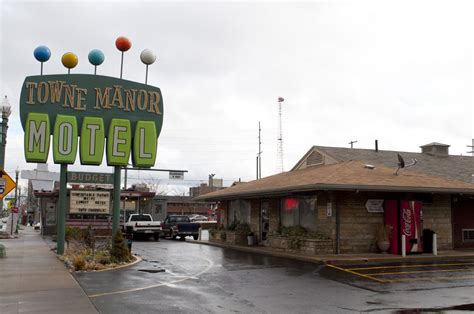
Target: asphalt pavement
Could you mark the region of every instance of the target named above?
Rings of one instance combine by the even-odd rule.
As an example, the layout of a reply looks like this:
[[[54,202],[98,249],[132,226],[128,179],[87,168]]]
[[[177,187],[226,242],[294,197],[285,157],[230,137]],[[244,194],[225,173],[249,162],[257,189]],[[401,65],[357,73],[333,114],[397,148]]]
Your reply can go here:
[[[39,234],[30,227],[20,232],[20,238],[0,241],[7,249],[7,258],[0,258],[0,313],[148,313],[321,313],[386,312],[417,313],[447,311],[474,311],[474,257],[468,253],[447,252],[441,259],[428,256],[393,260],[388,255],[383,259],[374,259],[369,256],[356,256],[323,263],[315,258],[308,261],[278,256],[259,247],[243,248],[219,247],[203,244],[196,241],[133,241],[132,251],[142,258],[142,262],[124,268],[100,272],[76,272],[72,276]]]
[[[317,263],[200,244],[193,241],[179,241],[163,240],[159,242],[147,241],[134,241],[132,251],[143,259],[141,263],[122,269],[98,273],[74,273],[76,278],[99,311],[105,313],[148,313],[152,312],[175,313],[356,313],[363,312],[388,313],[407,310],[423,312],[422,308],[430,312],[441,309],[455,309],[462,306],[467,308],[474,303],[474,279],[455,280],[443,279],[418,280],[410,282],[380,282],[358,275],[366,273],[375,278],[379,272],[380,278],[407,278],[421,276],[422,272],[417,274],[381,275],[394,270],[385,266],[386,262],[375,262],[339,265],[337,269],[323,263]],[[474,263],[474,259],[462,259],[459,263],[467,264],[443,266],[445,270],[455,267],[466,268],[461,271],[470,272],[468,263]],[[409,267],[396,270],[400,272],[419,271],[424,268]],[[354,267],[357,274],[347,272]],[[428,272],[423,275],[435,276]]]

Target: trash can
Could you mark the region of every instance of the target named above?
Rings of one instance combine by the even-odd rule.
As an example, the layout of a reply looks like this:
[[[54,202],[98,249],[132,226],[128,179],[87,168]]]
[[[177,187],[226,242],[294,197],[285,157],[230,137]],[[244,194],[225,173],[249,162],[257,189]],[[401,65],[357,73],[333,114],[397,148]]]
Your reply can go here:
[[[435,233],[433,230],[429,229],[423,229],[423,253],[433,253],[433,236]]]

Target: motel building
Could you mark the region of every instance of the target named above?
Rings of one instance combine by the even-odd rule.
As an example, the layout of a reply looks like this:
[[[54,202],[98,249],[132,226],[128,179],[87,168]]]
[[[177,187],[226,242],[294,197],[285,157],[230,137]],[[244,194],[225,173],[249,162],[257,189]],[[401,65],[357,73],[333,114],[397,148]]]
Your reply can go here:
[[[268,246],[281,251],[297,252],[305,254],[366,253],[381,252],[377,242],[385,233],[390,245],[387,251],[393,254],[402,254],[402,235],[405,235],[407,255],[432,251],[432,243],[435,233],[439,250],[474,248],[474,185],[472,178],[474,171],[474,157],[449,155],[449,146],[438,142],[421,146],[421,153],[386,151],[376,149],[351,149],[347,148],[314,146],[304,155],[290,171],[241,184],[201,196],[196,199],[219,202],[218,218],[221,228],[210,233],[210,241],[223,242],[234,244],[247,244],[247,240],[240,238],[239,230],[247,230],[244,237],[252,232],[258,244]],[[398,152],[406,166],[399,169],[400,162]]]

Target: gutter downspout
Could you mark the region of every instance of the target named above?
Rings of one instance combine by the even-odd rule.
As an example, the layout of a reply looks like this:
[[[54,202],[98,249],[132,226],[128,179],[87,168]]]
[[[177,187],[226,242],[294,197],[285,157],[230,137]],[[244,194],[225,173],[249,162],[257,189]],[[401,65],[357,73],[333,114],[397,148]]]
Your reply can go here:
[[[334,206],[336,210],[336,254],[340,254],[340,215],[339,208],[337,202],[333,200]]]

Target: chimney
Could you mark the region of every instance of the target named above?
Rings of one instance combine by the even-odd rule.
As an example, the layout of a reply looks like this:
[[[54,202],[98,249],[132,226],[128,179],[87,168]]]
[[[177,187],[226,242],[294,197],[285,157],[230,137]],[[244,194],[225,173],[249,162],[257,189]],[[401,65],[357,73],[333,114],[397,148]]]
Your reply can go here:
[[[419,147],[422,149],[422,153],[437,157],[448,157],[449,155],[449,149],[450,145],[443,144],[441,143],[434,142],[429,144],[427,144]]]
[[[378,152],[378,140],[375,140],[375,152]]]

